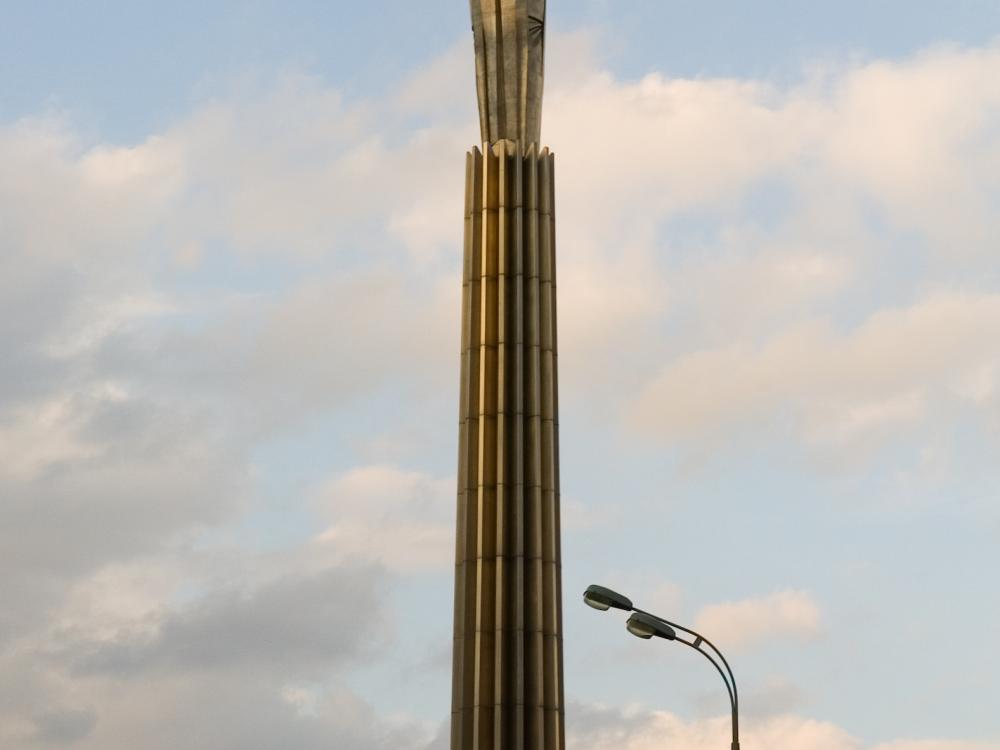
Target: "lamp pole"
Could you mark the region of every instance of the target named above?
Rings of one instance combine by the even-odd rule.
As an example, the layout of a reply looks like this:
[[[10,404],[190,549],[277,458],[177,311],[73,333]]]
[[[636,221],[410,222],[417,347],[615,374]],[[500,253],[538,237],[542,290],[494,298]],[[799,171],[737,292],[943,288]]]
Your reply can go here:
[[[584,602],[593,608],[600,610],[606,610],[612,608],[633,612],[626,625],[629,632],[640,638],[649,639],[654,636],[679,642],[696,650],[709,660],[723,679],[730,699],[732,738],[731,750],[740,750],[739,737],[738,694],[735,678],[727,661],[719,649],[709,640],[695,631],[633,606],[631,600],[624,596],[604,587],[592,585],[584,592]],[[694,637],[691,641],[678,637],[676,631],[680,631]],[[721,666],[709,652],[702,649],[703,644],[709,647],[721,662]]]

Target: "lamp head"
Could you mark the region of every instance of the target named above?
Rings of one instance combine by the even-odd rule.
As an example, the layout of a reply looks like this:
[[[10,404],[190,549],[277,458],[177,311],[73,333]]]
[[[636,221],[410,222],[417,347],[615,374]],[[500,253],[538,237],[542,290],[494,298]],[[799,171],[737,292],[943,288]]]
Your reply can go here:
[[[653,616],[643,613],[636,612],[631,615],[628,620],[626,626],[629,632],[640,638],[649,639],[654,636],[673,641],[676,637],[676,633],[673,628]]]
[[[624,596],[610,589],[596,585],[589,585],[583,596],[584,603],[595,609],[605,611],[611,608],[620,609],[626,611],[632,611],[633,607],[631,600]]]

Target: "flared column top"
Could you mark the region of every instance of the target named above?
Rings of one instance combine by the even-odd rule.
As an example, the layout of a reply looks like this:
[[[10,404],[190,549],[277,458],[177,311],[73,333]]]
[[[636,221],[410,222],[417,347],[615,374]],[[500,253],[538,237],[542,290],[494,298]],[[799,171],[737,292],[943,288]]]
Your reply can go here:
[[[477,84],[482,140],[490,144],[502,139],[517,141],[524,147],[540,141],[541,110],[544,73],[544,48],[546,0],[470,0],[475,46]]]

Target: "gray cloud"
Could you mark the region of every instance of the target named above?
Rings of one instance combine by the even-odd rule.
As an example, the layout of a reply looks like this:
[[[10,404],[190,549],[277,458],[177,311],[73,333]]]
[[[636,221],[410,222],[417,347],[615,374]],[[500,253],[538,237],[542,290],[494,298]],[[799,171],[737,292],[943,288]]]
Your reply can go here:
[[[372,651],[387,636],[386,624],[379,600],[379,574],[374,568],[354,569],[330,569],[317,574],[285,577],[265,584],[253,592],[217,590],[206,593],[195,605],[168,614],[158,625],[155,634],[121,638],[108,643],[78,646],[80,655],[69,655],[79,673],[130,676],[141,676],[149,671],[197,673],[233,669],[281,675],[286,679],[321,678],[332,669]]]
[[[97,716],[92,710],[82,709],[66,709],[47,712],[39,716],[35,721],[37,728],[37,738],[40,743],[53,745],[72,744],[88,736],[96,726]]]
[[[316,702],[305,710],[288,696],[290,692],[264,680],[234,680],[227,678],[152,680],[124,690],[113,683],[92,683],[88,690],[103,710],[96,721],[76,727],[76,734],[52,732],[58,723],[68,731],[73,720],[68,712],[58,719],[39,716],[29,747],[55,747],[70,746],[84,750],[123,750],[140,747],[144,750],[176,750],[179,746],[196,750],[321,750],[334,746],[341,750],[420,750],[426,743],[426,730],[416,725],[383,723],[368,706],[342,687],[332,687],[317,692]]]
[[[108,564],[165,551],[175,540],[199,527],[216,524],[243,505],[248,489],[246,472],[237,453],[198,415],[142,401],[84,406],[73,428],[74,444],[84,455],[52,456],[28,476],[0,476],[0,555],[7,563],[0,572],[6,603],[0,619],[0,644],[20,634],[34,634],[73,584]]]
[[[391,631],[382,611],[385,578],[373,568],[316,568],[292,554],[276,566],[233,564],[230,579],[214,573],[217,558],[252,557],[253,552],[206,552],[257,500],[250,455],[260,443],[301,420],[384,385],[401,355],[410,358],[430,383],[441,376],[437,361],[450,331],[455,296],[428,274],[429,284],[411,286],[400,269],[305,273],[280,292],[247,296],[223,276],[221,293],[186,294],[158,287],[174,267],[176,247],[221,232],[225,252],[266,253],[277,243],[297,242],[303,256],[346,241],[361,201],[368,200],[363,224],[385,209],[354,191],[355,201],[331,201],[331,192],[316,182],[316,205],[270,205],[303,175],[285,170],[285,151],[253,178],[236,182],[265,190],[229,190],[246,149],[258,150],[261,141],[228,142],[240,128],[212,107],[169,134],[131,148],[81,147],[64,127],[43,122],[0,128],[0,155],[8,166],[0,178],[0,347],[6,353],[0,379],[0,586],[0,747],[167,748],[317,748],[335,745],[352,750],[418,746],[429,731],[413,725],[386,726],[338,680],[343,668],[376,657]],[[311,148],[336,153],[330,173],[312,172],[321,184],[381,183],[380,170],[344,149],[355,144],[349,122],[350,140],[327,140],[334,128],[318,127]],[[316,104],[300,122],[339,120],[345,112],[332,98],[287,89],[274,95],[293,104]],[[225,202],[215,214],[197,201],[207,191]],[[288,498],[291,511],[305,498]]]
[[[339,568],[284,576],[263,582],[251,590],[210,589],[194,602],[154,615],[119,623],[110,636],[97,641],[70,625],[0,656],[0,741],[10,747],[147,748],[291,748],[295,750],[328,747],[331,740],[350,750],[378,750],[384,747],[419,748],[431,730],[411,724],[384,725],[366,704],[336,680],[345,667],[375,658],[392,631],[386,618],[384,576],[374,568]]]

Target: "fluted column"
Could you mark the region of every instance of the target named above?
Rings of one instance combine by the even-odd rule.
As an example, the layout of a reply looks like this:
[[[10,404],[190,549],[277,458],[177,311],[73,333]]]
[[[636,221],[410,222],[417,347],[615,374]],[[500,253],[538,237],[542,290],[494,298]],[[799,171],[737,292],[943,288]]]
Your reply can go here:
[[[547,150],[502,139],[467,154],[459,443],[452,730],[452,750],[560,750],[564,748],[560,529],[559,496],[554,191],[554,156]]]

